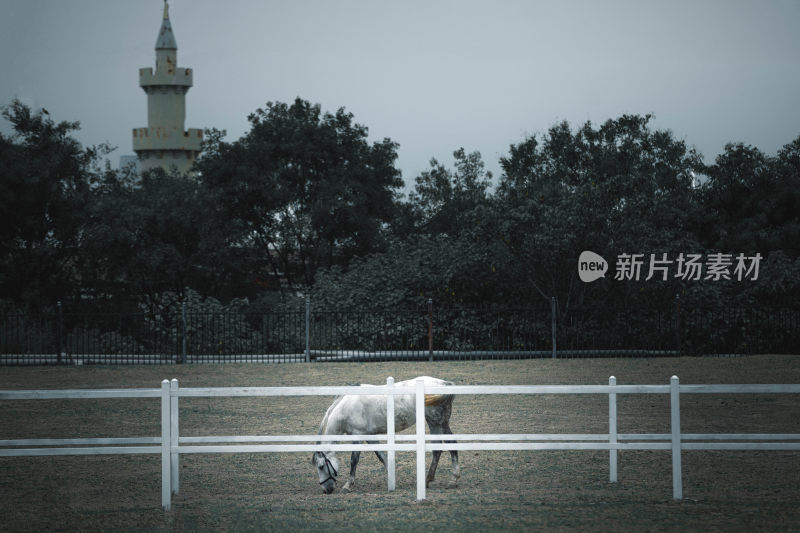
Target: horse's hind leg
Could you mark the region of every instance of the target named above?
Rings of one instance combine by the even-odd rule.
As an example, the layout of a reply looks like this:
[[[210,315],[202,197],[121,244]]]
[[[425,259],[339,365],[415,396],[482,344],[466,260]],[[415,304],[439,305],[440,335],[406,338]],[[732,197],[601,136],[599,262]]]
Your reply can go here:
[[[431,464],[428,471],[426,478],[426,487],[429,487],[435,478],[435,474],[442,451],[440,450],[436,450],[432,452],[432,456],[433,455]],[[442,442],[441,440],[437,442]]]
[[[449,420],[451,412],[451,403],[446,403],[439,412],[433,411],[430,414],[426,413],[426,418],[431,434],[453,434],[449,424]],[[458,453],[456,449],[450,451],[453,468],[453,476],[451,480],[448,484],[448,487],[456,487],[460,476],[460,471],[458,463]],[[442,451],[434,451],[432,461],[426,477],[426,487],[434,480],[435,474]],[[454,443],[455,441],[450,440],[448,441],[437,441],[440,442]]]
[[[385,468],[387,464],[387,461],[386,452],[380,451],[375,451],[375,453],[378,458],[384,466]]]
[[[352,490],[355,480],[355,476],[357,465],[359,461],[360,455],[360,451],[353,451],[351,454],[351,464],[350,475],[348,480],[342,488],[342,491],[348,492]]]
[[[432,460],[428,471],[426,477],[426,487],[430,486],[430,485],[434,480],[436,471],[438,464],[442,451],[440,450],[436,450],[432,452]],[[432,435],[442,433],[442,427],[431,423],[432,422],[428,421],[429,428]]]

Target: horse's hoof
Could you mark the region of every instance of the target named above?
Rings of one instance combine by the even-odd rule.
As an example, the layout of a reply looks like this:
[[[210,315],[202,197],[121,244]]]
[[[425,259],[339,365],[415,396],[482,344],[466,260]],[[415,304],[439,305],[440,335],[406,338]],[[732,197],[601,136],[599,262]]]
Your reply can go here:
[[[454,480],[448,482],[447,488],[450,489],[454,489],[458,487],[458,482]]]
[[[343,493],[348,493],[352,492],[352,488],[348,485],[346,485],[342,487],[341,490]]]

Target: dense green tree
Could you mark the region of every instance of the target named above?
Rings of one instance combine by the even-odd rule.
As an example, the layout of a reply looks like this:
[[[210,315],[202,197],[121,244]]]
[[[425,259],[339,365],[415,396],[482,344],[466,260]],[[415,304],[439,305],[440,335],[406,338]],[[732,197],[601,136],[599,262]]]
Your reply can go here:
[[[298,99],[293,104],[271,103],[249,116],[251,131],[234,142],[224,142],[224,132],[209,129],[195,179],[156,171],[141,177],[100,167],[107,146],[84,148],[72,137],[78,122],[55,123],[44,110],[35,112],[16,100],[1,112],[14,131],[0,138],[0,300],[24,309],[41,309],[61,300],[122,300],[159,305],[165,293],[178,302],[188,294],[228,302],[244,295],[270,309],[296,291],[265,295],[286,279],[290,288],[310,287],[320,305],[368,306],[389,311],[394,305],[421,306],[431,297],[437,304],[515,306],[549,302],[556,295],[562,315],[582,303],[641,305],[667,309],[679,292],[686,303],[721,306],[732,295],[746,302],[765,302],[799,294],[800,269],[800,137],[771,156],[745,144],[729,144],[712,165],[702,166],[699,155],[667,131],[652,130],[649,116],[623,116],[596,126],[588,122],[575,130],[565,122],[511,146],[495,189],[479,153],[456,150],[452,169],[435,160],[417,178],[407,201],[399,201],[400,175],[395,166],[397,145],[388,139],[368,144],[366,131],[348,112],[322,113],[320,106]],[[763,255],[758,282],[685,283],[675,279],[632,282],[614,280],[614,260],[622,253],[645,253],[640,279],[647,277],[649,255],[716,252]],[[605,279],[587,285],[577,279],[577,258],[583,250],[594,250],[612,263]],[[710,178],[700,189],[691,186],[696,171]]]
[[[725,287],[726,298],[734,297],[745,303],[764,303],[789,302],[800,294],[800,161],[800,137],[781,149],[776,156],[769,156],[754,147],[739,143],[728,144],[712,165],[708,166],[705,171],[709,178],[701,190],[703,212],[698,221],[698,235],[706,249],[727,253],[753,255],[757,253],[762,257],[758,280],[744,285],[730,283]]]
[[[395,214],[395,196],[402,183],[395,165],[397,144],[388,139],[369,145],[367,128],[353,122],[353,116],[341,108],[334,114],[321,112],[320,107],[298,98],[293,104],[272,103],[248,116],[252,128],[244,137],[231,143],[224,142],[219,135],[212,135],[204,156],[197,165],[202,180],[223,203],[228,217],[247,228],[248,240],[241,244],[258,249],[275,276],[284,275],[291,286],[310,285],[318,268],[346,262],[352,257],[383,249],[385,228]]]
[[[470,218],[474,209],[487,203],[492,176],[491,172],[486,171],[480,152],[465,153],[465,149],[461,148],[453,153],[455,161],[455,170],[449,170],[435,159],[430,160],[430,168],[415,178],[415,189],[410,193],[408,203],[410,215],[414,218],[414,233],[457,236],[470,228],[472,224]]]
[[[89,209],[91,221],[87,228],[86,244],[92,260],[85,263],[84,270],[92,273],[94,294],[98,297],[116,296],[125,300],[146,303],[154,301],[156,295],[168,291],[182,296],[188,286],[204,294],[227,299],[254,291],[256,273],[246,268],[248,260],[246,251],[235,245],[241,234],[234,225],[224,223],[215,198],[210,197],[206,189],[195,180],[158,169],[145,173],[140,182],[128,183],[118,180],[105,183],[95,202]]]
[[[700,250],[693,229],[699,215],[699,201],[692,187],[693,172],[703,169],[699,155],[667,131],[651,131],[650,116],[624,116],[595,128],[590,122],[573,132],[567,123],[557,124],[541,137],[533,136],[510,148],[510,154],[500,160],[503,171],[496,193],[490,194],[479,155],[456,152],[456,169],[452,172],[434,160],[430,169],[419,176],[408,204],[419,223],[404,244],[357,264],[354,273],[341,274],[344,279],[368,279],[368,272],[379,271],[398,281],[364,286],[370,293],[405,302],[414,295],[432,294],[440,301],[471,305],[521,306],[547,304],[552,296],[558,297],[560,311],[566,315],[574,305],[646,300],[652,305],[671,306],[678,288],[674,279],[644,283],[613,282],[616,256],[623,253],[661,254],[676,255]],[[592,250],[606,257],[611,264],[606,280],[587,285],[578,279],[577,260],[583,250]],[[344,293],[361,295],[364,291],[351,286],[332,299],[348,300]],[[344,287],[325,277],[327,295]],[[420,272],[428,272],[429,284],[413,282]],[[646,263],[639,278],[643,281],[650,274]],[[437,237],[422,241],[420,235]],[[425,260],[436,266],[431,272]]]
[[[703,188],[702,193],[705,215],[700,233],[706,247],[727,252],[760,253],[765,256],[775,250],[781,250],[793,259],[800,255],[800,137],[783,148],[776,157],[768,156],[756,148],[739,143],[726,145],[725,149],[705,171],[710,178]]]
[[[323,305],[362,308],[366,306],[386,311],[395,306],[422,308],[430,297],[438,306],[509,305],[508,297],[515,291],[508,285],[515,282],[501,266],[508,260],[508,254],[494,239],[492,230],[496,214],[490,192],[491,173],[487,172],[478,151],[467,155],[463,148],[454,152],[455,166],[450,170],[433,158],[430,169],[419,174],[409,200],[400,204],[401,220],[393,224],[395,238],[387,250],[354,260],[347,269],[337,268],[319,273],[313,292],[314,301]]]
[[[54,122],[45,110],[35,112],[16,99],[2,110],[2,115],[14,128],[10,136],[0,134],[0,292],[4,298],[23,308],[36,308],[42,305],[53,305],[57,300],[76,296],[81,279],[77,266],[83,259],[81,248],[86,220],[86,206],[92,201],[92,188],[104,175],[98,164],[99,159],[109,151],[106,146],[84,148],[70,134],[79,128],[79,122]]]
[[[614,259],[621,253],[661,254],[693,251],[697,248],[690,225],[698,204],[691,188],[692,172],[702,168],[699,156],[667,131],[652,131],[648,124],[652,116],[625,116],[606,122],[596,130],[590,122],[573,132],[566,122],[554,126],[540,139],[534,136],[511,148],[509,156],[501,159],[502,174],[496,204],[501,211],[496,229],[499,238],[514,258],[515,277],[520,281],[520,292],[531,298],[558,297],[560,308],[565,314],[573,304],[607,301],[612,290],[618,298],[632,298],[641,293],[642,285],[623,283],[612,285],[608,279],[589,285],[578,281],[577,260],[583,250],[593,250],[609,260],[610,270],[605,276],[614,278]],[[665,284],[651,283],[649,298]],[[644,267],[641,279],[649,275]]]
[[[501,286],[506,283],[497,267],[498,259],[490,246],[465,238],[456,239],[446,236],[428,237],[422,236],[417,239],[395,243],[385,252],[372,254],[353,261],[346,270],[338,267],[319,272],[311,295],[315,304],[324,307],[350,309],[370,309],[378,311],[390,311],[397,308],[423,309],[428,299],[434,300],[437,306],[472,306],[502,302]]]

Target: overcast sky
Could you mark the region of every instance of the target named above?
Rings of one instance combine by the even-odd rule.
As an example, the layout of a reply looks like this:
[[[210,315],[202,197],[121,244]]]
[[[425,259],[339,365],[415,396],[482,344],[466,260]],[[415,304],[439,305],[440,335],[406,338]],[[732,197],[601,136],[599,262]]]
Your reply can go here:
[[[728,141],[745,142],[771,154],[800,135],[800,1],[549,1],[380,1],[320,1],[171,0],[170,16],[178,47],[178,65],[194,69],[194,86],[187,95],[187,128],[215,127],[226,131],[233,142],[250,129],[246,116],[269,101],[292,102],[297,95],[330,111],[344,107],[369,129],[371,141],[388,137],[400,144],[398,165],[408,186],[433,157],[451,167],[453,150],[480,151],[489,169],[499,175],[498,159],[508,153],[508,147],[565,119],[575,128],[589,119],[596,125],[625,113],[655,113],[654,128],[668,129],[712,161]],[[146,96],[138,85],[138,68],[155,66],[154,48],[163,10],[163,0],[0,0],[0,106],[17,97],[34,108],[45,107],[55,120],[80,120],[82,130],[76,137],[85,145],[107,142],[118,147],[111,159],[116,166],[120,155],[132,154],[131,129],[147,125]]]

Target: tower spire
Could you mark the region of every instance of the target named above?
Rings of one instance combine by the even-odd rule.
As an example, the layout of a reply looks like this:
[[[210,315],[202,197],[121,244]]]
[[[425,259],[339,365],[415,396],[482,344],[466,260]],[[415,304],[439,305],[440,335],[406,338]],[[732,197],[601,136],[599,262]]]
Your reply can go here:
[[[156,44],[156,50],[165,49],[176,50],[177,46],[171,25],[168,12],[169,5],[167,1],[165,0],[164,5],[164,13],[162,22]]]

